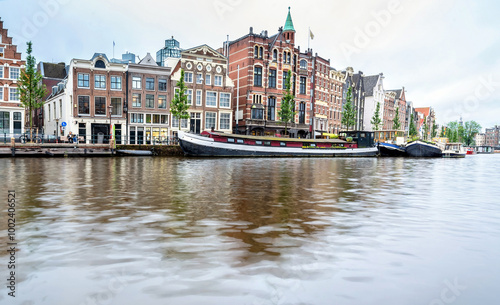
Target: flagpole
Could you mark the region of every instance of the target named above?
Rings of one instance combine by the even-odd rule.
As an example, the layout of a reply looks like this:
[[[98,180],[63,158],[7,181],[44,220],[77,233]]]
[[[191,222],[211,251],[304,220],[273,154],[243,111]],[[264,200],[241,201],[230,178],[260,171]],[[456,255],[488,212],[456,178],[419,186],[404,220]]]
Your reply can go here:
[[[311,34],[310,36],[311,30],[310,32],[310,27],[307,29],[309,29],[308,34],[308,51],[310,47],[310,38]]]

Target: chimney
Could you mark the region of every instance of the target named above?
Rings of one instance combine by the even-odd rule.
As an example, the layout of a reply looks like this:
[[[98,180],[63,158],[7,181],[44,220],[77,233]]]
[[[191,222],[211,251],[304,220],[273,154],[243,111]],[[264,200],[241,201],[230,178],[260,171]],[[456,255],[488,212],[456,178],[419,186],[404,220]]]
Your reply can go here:
[[[249,34],[253,35],[253,27],[250,27]]]

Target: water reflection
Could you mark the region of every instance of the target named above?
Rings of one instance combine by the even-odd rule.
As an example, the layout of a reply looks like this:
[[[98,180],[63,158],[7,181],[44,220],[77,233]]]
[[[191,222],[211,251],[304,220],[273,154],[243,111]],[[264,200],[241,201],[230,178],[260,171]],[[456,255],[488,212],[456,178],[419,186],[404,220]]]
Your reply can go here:
[[[132,304],[139,301],[151,304],[295,304],[299,303],[330,304],[376,304],[390,300],[406,302],[420,298],[424,304],[430,302],[435,291],[439,296],[439,284],[448,277],[459,276],[465,281],[475,277],[472,267],[498,280],[487,268],[469,262],[479,260],[498,267],[499,248],[490,245],[499,235],[497,199],[500,192],[490,181],[498,181],[499,166],[495,156],[475,156],[464,160],[372,159],[198,159],[166,158],[66,159],[3,159],[0,168],[5,187],[16,190],[22,201],[16,215],[19,229],[19,255],[22,266],[19,276],[20,300],[31,305],[45,298],[51,304],[99,303]],[[479,289],[470,294],[485,301],[494,296]],[[391,283],[407,284],[409,289],[396,289]],[[2,227],[6,230],[6,215],[2,214]],[[0,294],[0,302],[6,302],[5,294]],[[0,239],[5,245],[6,237],[1,235]]]

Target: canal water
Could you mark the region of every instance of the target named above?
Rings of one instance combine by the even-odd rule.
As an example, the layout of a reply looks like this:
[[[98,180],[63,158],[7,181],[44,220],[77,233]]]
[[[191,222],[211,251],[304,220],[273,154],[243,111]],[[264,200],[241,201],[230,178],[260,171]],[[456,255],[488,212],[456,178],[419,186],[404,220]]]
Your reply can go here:
[[[394,158],[342,159],[197,159],[175,158],[53,159],[0,159],[3,206],[1,214],[0,304],[77,304],[253,304],[498,304],[498,285],[500,278],[500,155],[476,155],[461,159],[406,159]],[[7,190],[16,190],[16,299],[7,295],[7,212]]]

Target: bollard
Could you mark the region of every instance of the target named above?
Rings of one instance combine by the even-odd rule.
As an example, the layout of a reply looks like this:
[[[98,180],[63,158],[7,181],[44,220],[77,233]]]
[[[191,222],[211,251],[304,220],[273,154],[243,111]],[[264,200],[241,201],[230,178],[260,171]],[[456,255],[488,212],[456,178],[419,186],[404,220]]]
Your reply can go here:
[[[13,137],[11,137],[11,146],[12,156],[15,157],[15,138]]]

